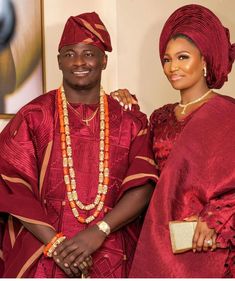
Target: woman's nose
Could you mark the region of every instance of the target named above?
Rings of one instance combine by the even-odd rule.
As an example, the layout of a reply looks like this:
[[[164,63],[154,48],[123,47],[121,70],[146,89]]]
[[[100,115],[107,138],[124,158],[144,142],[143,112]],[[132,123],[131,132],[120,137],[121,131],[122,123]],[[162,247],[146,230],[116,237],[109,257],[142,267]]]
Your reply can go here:
[[[179,67],[177,63],[178,62],[172,61],[170,67],[170,71],[172,72],[180,70],[179,69]]]

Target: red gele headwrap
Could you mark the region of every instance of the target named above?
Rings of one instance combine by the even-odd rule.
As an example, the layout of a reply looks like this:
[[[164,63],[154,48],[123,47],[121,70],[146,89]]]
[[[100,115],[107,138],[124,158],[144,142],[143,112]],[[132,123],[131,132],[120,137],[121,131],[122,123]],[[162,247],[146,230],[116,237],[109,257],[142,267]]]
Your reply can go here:
[[[106,28],[103,23],[95,12],[90,13],[84,13],[77,16],[71,16],[67,21],[59,44],[58,51],[60,51],[62,47],[79,43],[82,43],[94,45],[99,48],[103,51],[112,51],[111,40],[108,32]]]
[[[229,30],[224,27],[216,15],[208,9],[200,5],[193,4],[182,7],[176,10],[168,19],[165,24],[161,33],[159,45],[160,55],[162,63],[168,41],[174,36],[178,34],[183,34],[190,38],[196,45],[205,59],[207,66],[207,83],[209,88],[215,88],[219,89],[223,86],[224,82],[228,80],[228,74],[231,70],[235,57],[235,44],[230,44],[230,39]]]

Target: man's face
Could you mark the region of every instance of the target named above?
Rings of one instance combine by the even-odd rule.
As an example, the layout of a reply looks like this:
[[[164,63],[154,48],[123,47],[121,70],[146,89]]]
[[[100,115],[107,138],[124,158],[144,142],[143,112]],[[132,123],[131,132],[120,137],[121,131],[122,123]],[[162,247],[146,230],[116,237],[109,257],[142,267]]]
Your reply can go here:
[[[63,81],[73,88],[82,89],[89,89],[100,84],[102,70],[106,68],[107,61],[107,57],[97,46],[86,44],[80,43],[78,44],[66,46],[62,48],[58,57],[59,68],[63,73]]]

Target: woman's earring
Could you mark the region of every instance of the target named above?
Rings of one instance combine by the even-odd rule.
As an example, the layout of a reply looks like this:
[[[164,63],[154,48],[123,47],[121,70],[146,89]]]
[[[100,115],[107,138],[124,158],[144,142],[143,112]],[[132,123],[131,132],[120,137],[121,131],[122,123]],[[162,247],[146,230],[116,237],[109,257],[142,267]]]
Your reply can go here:
[[[204,77],[207,77],[207,70],[206,66],[203,67]]]

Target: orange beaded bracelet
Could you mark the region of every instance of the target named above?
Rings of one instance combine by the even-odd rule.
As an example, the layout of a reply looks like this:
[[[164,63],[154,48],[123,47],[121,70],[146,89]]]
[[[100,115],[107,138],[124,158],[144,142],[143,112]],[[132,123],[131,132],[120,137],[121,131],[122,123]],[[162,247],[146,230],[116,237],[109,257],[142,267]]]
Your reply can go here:
[[[43,251],[43,252],[46,257],[50,257],[52,253],[52,251],[49,251],[53,248],[55,249],[61,242],[66,238],[63,234],[62,232],[58,233],[57,233],[45,247]],[[62,241],[60,241],[62,237],[63,238],[65,238],[63,239],[62,240]],[[57,243],[56,243],[58,240],[59,244]],[[57,244],[56,246],[55,243]],[[54,248],[53,246],[54,245]]]

